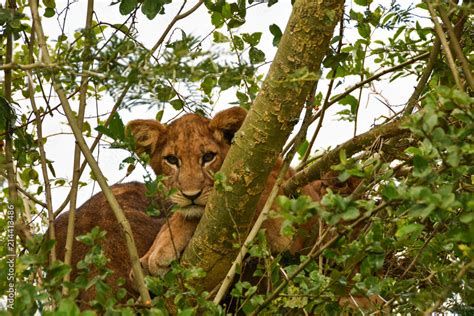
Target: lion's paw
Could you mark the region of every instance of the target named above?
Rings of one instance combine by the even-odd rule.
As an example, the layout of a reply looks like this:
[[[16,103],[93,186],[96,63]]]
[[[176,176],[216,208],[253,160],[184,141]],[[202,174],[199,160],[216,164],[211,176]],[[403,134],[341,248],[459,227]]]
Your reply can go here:
[[[174,249],[167,249],[164,247],[156,250],[152,252],[148,258],[148,270],[151,275],[158,276],[164,276],[170,269],[170,265],[172,261],[179,259]]]

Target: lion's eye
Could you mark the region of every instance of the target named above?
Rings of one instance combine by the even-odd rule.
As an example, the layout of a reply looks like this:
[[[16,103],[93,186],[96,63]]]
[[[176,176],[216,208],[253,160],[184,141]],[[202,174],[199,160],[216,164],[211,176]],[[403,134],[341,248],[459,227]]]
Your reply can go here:
[[[179,161],[177,157],[172,155],[167,155],[169,156],[165,156],[164,158],[169,164],[178,166],[179,165]]]
[[[216,155],[217,154],[212,152],[209,152],[205,153],[202,157],[202,161],[203,163],[207,163],[213,161]]]

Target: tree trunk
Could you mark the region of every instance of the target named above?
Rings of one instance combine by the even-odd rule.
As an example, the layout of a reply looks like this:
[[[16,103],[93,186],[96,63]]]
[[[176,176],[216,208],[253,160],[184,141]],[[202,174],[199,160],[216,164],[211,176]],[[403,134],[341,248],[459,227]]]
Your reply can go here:
[[[208,290],[216,286],[225,275],[238,251],[234,244],[242,244],[248,231],[267,178],[272,169],[281,150],[301,114],[306,99],[320,70],[320,64],[328,49],[336,25],[340,19],[343,12],[344,0],[317,1],[313,0],[296,0],[288,24],[280,42],[278,50],[264,83],[241,129],[234,138],[234,142],[221,169],[226,181],[231,190],[216,189],[209,198],[204,216],[197,228],[193,238],[183,254],[182,263],[203,268],[207,273],[205,280],[199,280],[199,286]]]

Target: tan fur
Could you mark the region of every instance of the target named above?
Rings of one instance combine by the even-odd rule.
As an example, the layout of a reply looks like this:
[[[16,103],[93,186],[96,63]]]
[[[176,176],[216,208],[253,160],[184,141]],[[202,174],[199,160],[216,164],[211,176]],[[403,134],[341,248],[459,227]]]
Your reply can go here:
[[[213,187],[213,174],[219,170],[230,146],[230,139],[242,124],[246,114],[245,110],[236,107],[218,113],[212,120],[193,114],[188,114],[176,120],[167,126],[158,124],[153,120],[148,121],[142,120],[129,122],[126,129],[136,138],[137,152],[147,152],[151,158],[151,165],[156,174],[161,174],[166,176],[165,184],[169,189],[173,188],[177,192],[170,198],[179,208],[166,225],[163,226],[150,249],[140,260],[145,271],[153,275],[164,274],[169,268],[170,262],[179,258],[192,236],[206,204],[208,196]],[[280,234],[283,218],[270,218],[263,224],[271,250],[276,253],[286,250],[295,251],[302,246],[302,242],[295,242],[288,237]],[[257,207],[257,216],[263,207],[275,181],[281,165],[279,161],[269,177],[265,188]],[[216,153],[215,159],[207,164],[203,163],[203,156],[208,152]],[[304,193],[311,196],[315,199],[319,199],[319,194],[306,188]],[[180,160],[178,165],[170,164],[167,159],[170,155]],[[196,194],[201,193],[193,202],[185,195]],[[287,178],[295,172],[289,170]]]
[[[128,298],[138,296],[129,279],[128,271],[132,268],[122,230],[113,213],[103,193],[98,193],[85,203],[76,211],[74,237],[88,233],[96,225],[107,232],[106,237],[99,243],[108,259],[107,268],[111,269],[114,273],[105,280],[114,289],[110,294],[115,294],[119,288],[117,281],[121,278],[126,281],[124,286],[128,291]],[[134,183],[118,184],[111,187],[112,191],[123,210],[131,226],[139,256],[143,256],[152,244],[154,239],[164,222],[164,218],[151,218],[144,212],[152,201],[145,195],[146,191],[144,184],[133,182]],[[56,244],[57,258],[64,261],[65,247],[69,213],[65,212],[55,220]],[[71,280],[75,279],[78,274],[76,267],[77,263],[84,258],[85,254],[89,251],[89,247],[74,238],[73,248]],[[89,307],[88,302],[96,298],[95,285],[80,294],[78,298],[81,309]],[[87,274],[90,281],[98,274],[93,268]]]

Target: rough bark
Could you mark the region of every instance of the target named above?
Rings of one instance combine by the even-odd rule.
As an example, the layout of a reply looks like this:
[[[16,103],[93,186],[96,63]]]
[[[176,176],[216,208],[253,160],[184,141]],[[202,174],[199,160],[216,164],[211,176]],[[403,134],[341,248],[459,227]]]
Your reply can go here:
[[[241,129],[235,137],[234,142],[221,169],[226,178],[227,185],[231,186],[232,190],[216,190],[209,198],[204,215],[195,233],[182,258],[182,263],[202,267],[207,273],[206,279],[199,281],[199,285],[206,289],[211,289],[217,285],[225,275],[236,255],[238,250],[233,244],[243,243],[268,175],[271,171],[282,148],[299,117],[306,99],[315,80],[296,76],[297,72],[306,69],[309,73],[318,74],[321,62],[326,53],[336,25],[339,21],[343,11],[344,0],[319,1],[309,0],[298,0],[294,3],[292,13],[277,52],[261,90],[254,103]]]

